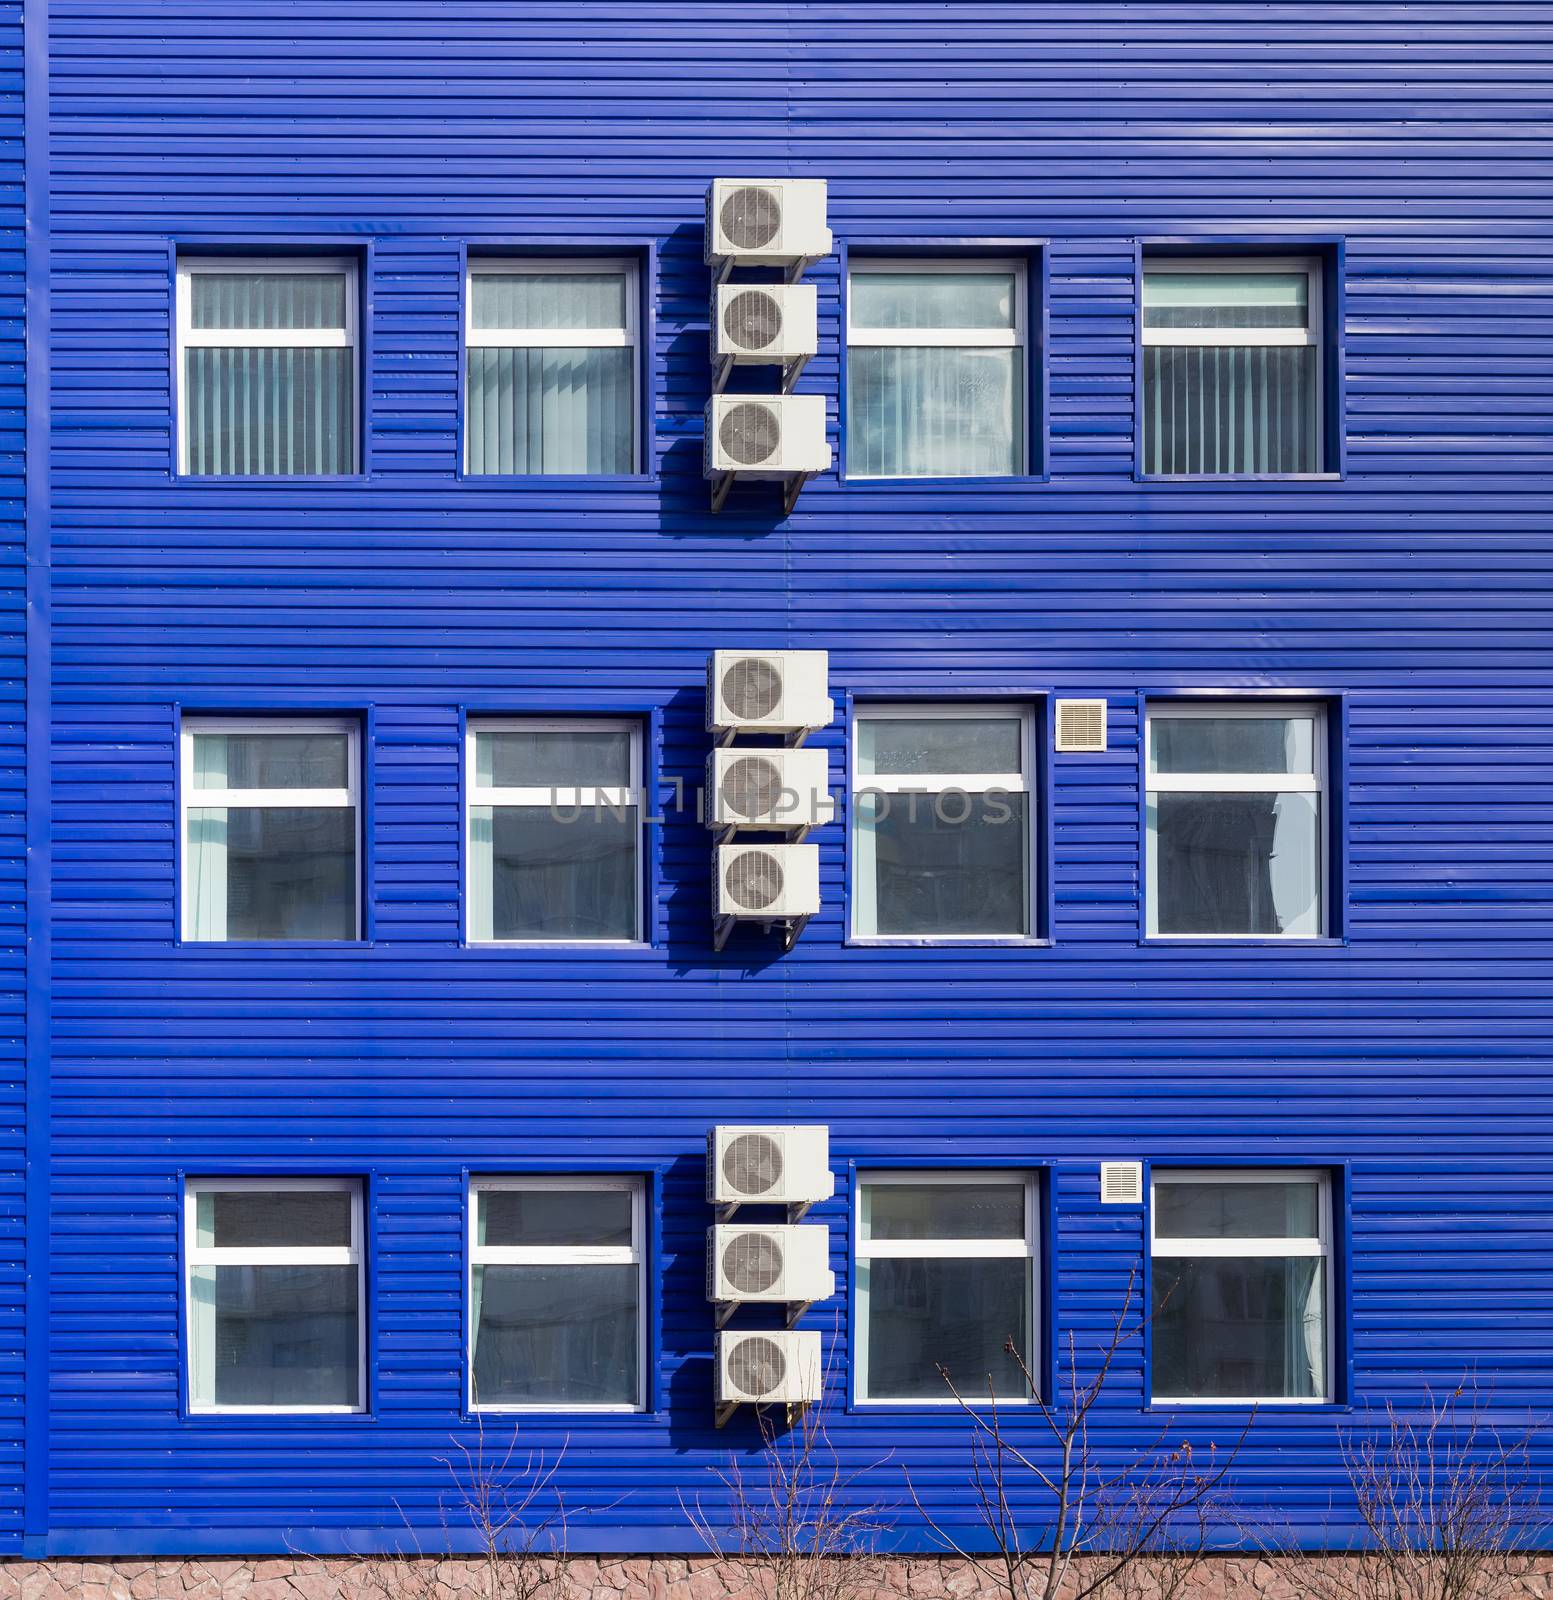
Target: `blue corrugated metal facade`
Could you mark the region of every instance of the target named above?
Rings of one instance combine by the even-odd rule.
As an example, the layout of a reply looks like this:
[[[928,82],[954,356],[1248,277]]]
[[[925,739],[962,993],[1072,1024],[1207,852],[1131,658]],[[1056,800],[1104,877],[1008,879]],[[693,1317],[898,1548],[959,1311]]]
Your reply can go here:
[[[464,1415],[464,1206],[468,1173],[617,1169],[653,1180],[650,1404],[643,1414],[527,1418],[521,1449],[557,1452],[573,1549],[693,1549],[681,1500],[718,1504],[708,1468],[755,1440],[747,1419],[713,1431],[703,1141],[714,1122],[826,1122],[839,1188],[825,1205],[839,1295],[807,1316],[831,1347],[832,1439],[870,1501],[903,1501],[903,1474],[949,1520],[971,1519],[963,1422],[944,1408],[848,1406],[851,1174],[856,1167],[991,1164],[1043,1172],[1050,1190],[1049,1338],[1094,1343],[1144,1252],[1145,1211],[1099,1203],[1100,1160],[1326,1166],[1341,1201],[1337,1404],[1263,1412],[1236,1469],[1236,1492],[1312,1531],[1345,1497],[1338,1431],[1368,1404],[1411,1403],[1472,1367],[1508,1413],[1553,1410],[1553,1108],[1548,1063],[1552,736],[1545,469],[1553,373],[1547,227],[1548,8],[1534,4],[965,3],[489,3],[485,0],[37,0],[28,82],[34,269],[47,275],[46,392],[35,395],[35,624],[48,651],[28,748],[49,775],[45,891],[29,907],[34,1003],[30,1161],[34,1405],[26,1412],[26,1549],[42,1554],[360,1549],[435,1511]],[[621,950],[476,949],[461,942],[461,726],[472,712],[642,715],[658,788],[701,773],[706,653],[733,646],[824,648],[836,697],[1104,695],[1109,750],[1049,758],[1050,944],[1036,948],[875,948],[845,942],[845,828],[820,830],[824,908],[789,955],[747,936],[712,951],[708,830],[684,815],[652,830],[648,946]],[[1011,241],[1045,272],[1040,472],[1016,481],[891,485],[817,477],[785,520],[759,492],[710,517],[699,454],[709,379],[702,204],[710,178],[751,173],[826,178],[839,253],[819,263],[820,353],[802,378],[841,435],[840,250]],[[1335,936],[1295,947],[1141,940],[1140,705],[1148,692],[1304,690],[1340,709]],[[1320,481],[1140,483],[1133,468],[1140,240],[1319,245],[1339,264],[1345,470]],[[368,1197],[368,1413],[349,1417],[189,1417],[181,1384],[180,1191],[188,1174],[356,1176]],[[331,482],[204,483],[172,473],[175,251],[328,245],[361,253],[364,475]],[[196,711],[324,711],[363,719],[365,941],[300,949],[177,942],[178,718]],[[614,248],[644,263],[648,472],[629,478],[491,483],[459,476],[462,262],[479,247]],[[20,7],[4,8],[0,541],[4,546],[0,996],[0,1546],[21,1549],[21,774]],[[1130,1346],[1096,1434],[1120,1448],[1159,1431]],[[1179,1423],[1195,1441],[1233,1439],[1241,1411],[1199,1407]],[[844,793],[846,727],[818,736]],[[926,1548],[919,1517],[902,1510],[892,1539]]]

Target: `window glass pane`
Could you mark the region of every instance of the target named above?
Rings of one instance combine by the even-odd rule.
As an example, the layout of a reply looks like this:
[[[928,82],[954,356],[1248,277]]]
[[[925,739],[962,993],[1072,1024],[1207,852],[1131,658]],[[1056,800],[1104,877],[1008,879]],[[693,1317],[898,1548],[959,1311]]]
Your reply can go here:
[[[1031,1329],[1031,1263],[1027,1258],[978,1260],[879,1258],[857,1263],[857,1274],[867,1339],[867,1397],[879,1399],[949,1399],[950,1391],[938,1369],[945,1368],[958,1391],[969,1400],[991,1392],[1000,1396],[1028,1395],[1017,1365],[1005,1348],[1009,1341],[1033,1364]]]
[[[344,733],[244,732],[238,733],[195,733],[193,740],[193,787],[197,789],[346,789],[349,785],[349,736]]]
[[[1003,1239],[1024,1240],[1026,1227],[1024,1183],[980,1183],[970,1180],[963,1183],[924,1184],[894,1183],[865,1185],[862,1191],[864,1240],[896,1240]]]
[[[1320,797],[1314,793],[1157,793],[1149,795],[1148,809],[1157,927],[1161,934],[1248,934],[1317,936],[1320,932]]]
[[[1144,280],[1144,326],[1154,328],[1304,328],[1308,326],[1308,274],[1304,272],[1233,272],[1147,271]]]
[[[1316,346],[1174,346],[1150,344],[1143,347],[1143,469],[1150,474],[1307,473],[1322,469],[1322,446],[1317,419],[1319,352]]]
[[[857,771],[859,776],[890,775],[913,775],[1022,774],[1022,723],[1019,717],[909,718],[862,717],[857,720]]]
[[[196,1195],[196,1246],[202,1248],[351,1247],[352,1193],[342,1190],[287,1190],[198,1191]]]
[[[1156,1258],[1152,1272],[1153,1393],[1170,1398],[1216,1398],[1296,1399],[1322,1397],[1326,1390],[1326,1265],[1320,1258]]]
[[[850,314],[852,327],[871,329],[1013,329],[1016,319],[1017,274],[1012,271],[855,271],[850,280]]]
[[[515,273],[476,272],[471,275],[472,326],[478,329],[624,329],[627,325],[627,275],[617,270],[582,273],[527,272]]]
[[[631,1247],[632,1241],[632,1194],[623,1190],[562,1189],[478,1190],[477,1243],[492,1246],[560,1246],[571,1245]]]
[[[260,808],[196,808],[189,810],[187,860],[190,938],[204,940],[354,939],[356,935],[356,824],[354,807],[268,807]]]
[[[632,472],[636,401],[630,348],[515,348],[475,347],[467,352],[466,470],[472,474],[580,474]]]
[[[569,791],[579,787],[626,788],[630,785],[632,733],[622,730],[576,730],[554,731],[525,729],[506,731],[480,731],[476,733],[476,784],[480,787],[538,787]]]
[[[1155,1233],[1157,1238],[1318,1238],[1320,1234],[1320,1184],[1314,1181],[1240,1182],[1218,1179],[1209,1181],[1161,1181],[1155,1188]]]
[[[355,352],[348,348],[253,346],[232,347],[198,346],[185,350],[184,432],[186,443],[185,472],[197,475],[335,475],[355,473]]]
[[[940,795],[905,793],[859,795],[856,800],[857,932],[866,935],[1026,935],[1029,931],[1028,795],[966,794],[953,791]]]
[[[222,1266],[196,1266],[191,1272],[192,1397],[196,1405],[276,1407],[357,1406],[360,1402],[358,1275],[357,1266]]]
[[[1023,471],[1024,391],[1022,351],[1012,348],[909,347],[853,345],[848,351],[848,472],[858,476],[1008,476]]]
[[[189,275],[191,327],[198,330],[319,329],[343,330],[346,326],[348,276],[344,271],[203,273],[196,270]]]
[[[574,806],[564,799],[551,806],[475,807],[471,810],[472,873],[489,887],[489,933],[472,913],[472,937],[499,939],[633,939],[637,936],[638,850],[638,807]],[[476,902],[484,893],[476,883]]]
[[[1311,716],[1209,717],[1180,718],[1157,713],[1150,716],[1150,758],[1152,770],[1162,773],[1307,774],[1314,773],[1315,721]]]
[[[486,1265],[472,1269],[474,1330],[473,1388],[476,1405],[635,1405],[638,1401],[638,1267],[634,1265]]]

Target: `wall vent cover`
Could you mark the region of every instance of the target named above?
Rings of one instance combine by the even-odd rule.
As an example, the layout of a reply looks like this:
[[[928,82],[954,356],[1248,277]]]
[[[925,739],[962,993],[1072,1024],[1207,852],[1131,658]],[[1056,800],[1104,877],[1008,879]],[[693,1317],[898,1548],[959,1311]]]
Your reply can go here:
[[[1107,702],[1102,699],[1064,699],[1056,701],[1056,750],[1061,753],[1102,752],[1107,749]]]
[[[778,1240],[769,1230],[752,1230],[736,1234],[725,1246],[722,1259],[722,1272],[728,1283],[742,1295],[762,1295],[778,1282],[784,1269],[784,1256]]]
[[[766,1134],[748,1132],[733,1139],[724,1152],[722,1166],[724,1179],[733,1192],[742,1196],[757,1197],[777,1188],[783,1176],[784,1164],[781,1146],[778,1140]]]
[[[724,199],[719,216],[722,235],[739,250],[762,250],[773,244],[781,228],[782,208],[778,194],[770,188],[748,185],[733,189]]]
[[[784,874],[779,860],[773,852],[753,849],[739,852],[730,862],[724,876],[725,887],[730,899],[746,910],[760,910],[770,907],[780,900],[785,884]]]
[[[781,303],[777,296],[763,289],[747,289],[735,295],[724,308],[723,327],[727,338],[740,349],[750,351],[766,349],[777,342],[782,332],[783,322]]]
[[[1102,1162],[1100,1168],[1100,1191],[1102,1203],[1110,1204],[1141,1205],[1143,1200],[1143,1179],[1141,1162]]]
[[[740,1339],[728,1356],[727,1367],[729,1379],[733,1386],[747,1396],[762,1397],[780,1389],[786,1377],[787,1361],[782,1347],[773,1339],[752,1335]]]

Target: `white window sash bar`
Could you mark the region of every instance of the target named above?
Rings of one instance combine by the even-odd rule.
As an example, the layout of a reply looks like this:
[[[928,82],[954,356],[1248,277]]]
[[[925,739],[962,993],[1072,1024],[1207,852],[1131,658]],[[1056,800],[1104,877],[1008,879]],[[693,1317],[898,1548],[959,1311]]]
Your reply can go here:
[[[197,788],[191,790],[189,804],[192,809],[211,807],[248,808],[289,807],[348,808],[355,803],[351,791],[335,789],[259,789],[253,790]]]
[[[1271,346],[1317,346],[1322,342],[1318,331],[1309,329],[1269,327],[1260,329],[1176,328],[1144,327],[1142,341],[1145,345],[1174,346],[1266,347]]]
[[[891,792],[915,792],[927,794],[957,790],[972,794],[997,790],[1005,792],[1025,792],[1029,784],[1022,773],[979,774],[919,774],[915,775],[871,774],[857,780],[858,793],[873,789]]]
[[[628,348],[634,345],[634,337],[629,329],[511,329],[487,327],[469,330],[467,342],[470,348]]]
[[[1000,329],[977,328],[947,329],[917,327],[897,329],[871,328],[854,329],[849,336],[849,343],[854,346],[887,347],[893,348],[935,347],[1020,348],[1024,340],[1018,328]]]
[[[580,787],[558,784],[552,787],[495,788],[472,788],[473,803],[477,805],[512,806],[597,806],[615,809],[640,803],[640,791],[633,788]]]
[[[639,1265],[642,1257],[636,1247],[570,1246],[508,1246],[474,1245],[473,1258],[476,1264],[515,1265],[573,1265],[582,1266]]]
[[[1198,1257],[1318,1258],[1327,1255],[1326,1240],[1315,1238],[1241,1239],[1216,1238],[1199,1240],[1168,1238],[1154,1241],[1152,1253],[1158,1259],[1180,1259]]]
[[[1321,792],[1324,784],[1318,776],[1310,772],[1277,774],[1213,773],[1155,773],[1151,771],[1147,785],[1151,791],[1168,792]]]
[[[859,1242],[857,1252],[859,1259],[1015,1259],[1029,1256],[1032,1252],[1026,1239],[966,1240],[865,1240]]]
[[[189,328],[182,341],[184,348],[210,347],[231,348],[353,348],[354,340],[347,329],[316,328],[278,329],[265,328],[199,329]]]
[[[187,1253],[191,1265],[261,1266],[266,1265],[296,1266],[307,1265],[357,1265],[360,1261],[359,1251],[351,1247],[246,1247],[190,1246]]]

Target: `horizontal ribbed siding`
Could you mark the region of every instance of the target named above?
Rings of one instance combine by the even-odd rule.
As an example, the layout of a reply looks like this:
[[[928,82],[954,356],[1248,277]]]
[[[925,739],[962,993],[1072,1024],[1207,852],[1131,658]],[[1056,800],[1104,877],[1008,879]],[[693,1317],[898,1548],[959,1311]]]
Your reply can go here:
[[[1099,1158],[1351,1164],[1353,1398],[1407,1403],[1474,1366],[1505,1408],[1549,1409],[1553,1294],[1548,1018],[1550,701],[1545,471],[1550,391],[1545,226],[1546,18],[1531,5],[898,5],[488,7],[469,0],[252,6],[59,0],[53,5],[55,897],[52,1519],[58,1549],[284,1548],[434,1518],[460,1399],[462,1173],[571,1161],[662,1171],[659,1343],[650,1416],[533,1420],[520,1448],[559,1449],[574,1547],[664,1548],[688,1542],[679,1499],[715,1504],[708,1468],[753,1435],[712,1432],[700,1141],[716,1120],[827,1120],[838,1163],[1050,1165],[1058,1213],[1057,1332],[1090,1346],[1112,1317],[1141,1244],[1140,1214],[1097,1204]],[[589,954],[459,949],[458,709],[658,712],[665,779],[701,773],[704,654],[714,646],[824,647],[836,695],[1048,689],[1111,699],[1111,750],[1054,763],[1054,948],[891,952],[842,946],[843,829],[820,833],[825,907],[791,957],[742,937],[720,958],[708,947],[708,835],[686,819],[663,828],[653,950]],[[758,492],[711,520],[698,471],[707,371],[700,209],[711,176],[771,172],[828,178],[839,240],[1049,238],[1050,482],[891,487],[814,480],[785,524]],[[1139,948],[1138,690],[1209,684],[1350,694],[1348,944],[1294,950]],[[1133,481],[1135,239],[1346,236],[1348,471],[1342,483],[1140,486]],[[169,239],[307,236],[369,242],[366,481],[255,487],[170,482]],[[373,1422],[178,1419],[177,1175],[248,1168],[367,1175],[373,1202]],[[297,953],[174,948],[174,707],[266,703],[371,712],[369,947]],[[460,240],[656,244],[655,480],[523,485],[457,480]],[[903,1467],[947,1518],[971,1519],[961,1424],[922,1411],[838,1413],[831,1435],[851,1466],[891,1457],[860,1493],[896,1505]],[[1264,1413],[1236,1478],[1308,1531],[1344,1505],[1333,1415]],[[1118,1448],[1154,1437],[1132,1351],[1097,1434]],[[819,264],[821,350],[800,387],[838,394],[838,263]],[[822,1208],[846,1305],[846,1193]],[[1225,1441],[1240,1419],[1193,1412],[1187,1432]],[[845,1315],[809,1314],[845,1350]],[[817,740],[843,774],[840,724]]]

